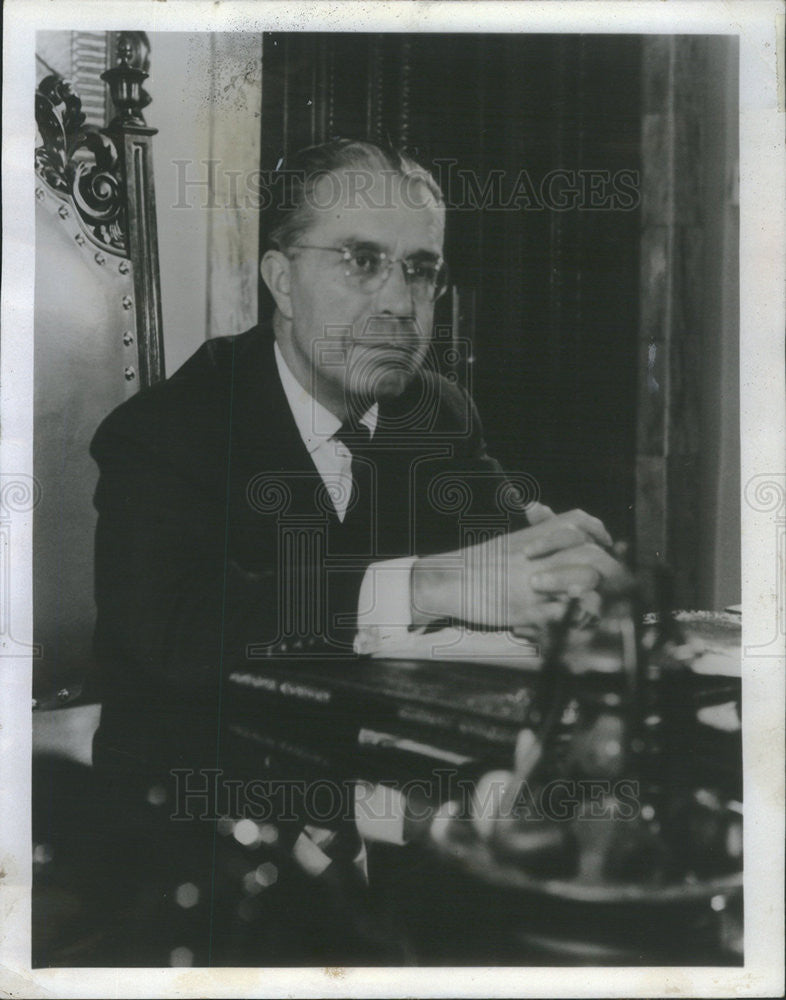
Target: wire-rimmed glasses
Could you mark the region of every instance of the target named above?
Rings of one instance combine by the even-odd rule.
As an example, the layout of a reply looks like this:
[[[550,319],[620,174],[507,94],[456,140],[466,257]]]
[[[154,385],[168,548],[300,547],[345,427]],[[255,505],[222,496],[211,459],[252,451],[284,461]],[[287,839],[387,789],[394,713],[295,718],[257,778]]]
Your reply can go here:
[[[340,254],[345,265],[344,274],[348,286],[367,293],[373,293],[383,286],[396,263],[401,264],[406,282],[414,298],[421,301],[434,302],[446,291],[448,282],[446,263],[442,257],[422,254],[414,254],[404,258],[394,258],[378,248],[365,246],[328,247],[304,244],[292,244],[291,249],[304,249],[330,252]]]

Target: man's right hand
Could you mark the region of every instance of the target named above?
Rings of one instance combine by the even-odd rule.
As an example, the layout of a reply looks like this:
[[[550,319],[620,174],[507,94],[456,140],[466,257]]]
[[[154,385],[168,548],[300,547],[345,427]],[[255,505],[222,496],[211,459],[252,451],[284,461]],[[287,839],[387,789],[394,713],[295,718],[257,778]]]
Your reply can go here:
[[[601,521],[580,510],[546,517],[531,526],[458,551],[419,558],[412,570],[413,624],[422,625],[447,617],[470,626],[500,629],[544,625],[562,616],[568,598],[595,592],[605,581],[623,576],[624,570],[607,550],[613,542]]]

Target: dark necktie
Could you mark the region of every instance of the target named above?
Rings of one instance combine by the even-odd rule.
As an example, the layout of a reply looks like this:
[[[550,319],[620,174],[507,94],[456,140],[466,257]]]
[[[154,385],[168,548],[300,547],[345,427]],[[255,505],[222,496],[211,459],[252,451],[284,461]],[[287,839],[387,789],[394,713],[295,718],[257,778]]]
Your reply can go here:
[[[370,443],[371,439],[371,433],[365,424],[346,420],[334,435],[349,451],[352,457],[351,466],[354,499],[347,510],[345,518],[353,516],[353,520],[357,518],[359,511],[369,512],[371,499],[371,479],[368,459],[363,457],[363,453]]]
[[[368,427],[364,423],[358,422],[348,419],[342,425],[334,434],[334,438],[341,441],[354,455],[355,449],[359,449],[368,445],[371,439],[371,433]]]
[[[371,433],[364,424],[347,420],[333,437],[342,442],[351,454],[352,495],[340,530],[342,538],[341,548],[348,555],[372,555],[371,547],[371,533],[374,522],[374,513],[373,478],[367,449],[371,441]]]

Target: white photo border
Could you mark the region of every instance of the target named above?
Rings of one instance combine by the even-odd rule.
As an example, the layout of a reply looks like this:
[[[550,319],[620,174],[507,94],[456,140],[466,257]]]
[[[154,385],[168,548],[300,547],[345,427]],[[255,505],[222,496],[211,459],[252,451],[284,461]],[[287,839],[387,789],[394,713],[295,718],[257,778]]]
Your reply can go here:
[[[202,0],[58,0],[7,0],[4,11],[2,344],[0,348],[2,427],[0,466],[4,475],[32,476],[34,209],[32,159],[35,129],[33,113],[35,31],[45,29],[185,31],[381,31],[732,34],[740,39],[740,226],[743,647],[765,644],[776,619],[781,642],[772,655],[743,657],[743,712],[745,803],[745,965],[740,968],[492,968],[430,969],[30,969],[30,846],[31,660],[23,657],[0,657],[0,991],[16,996],[100,997],[427,996],[716,997],[781,995],[784,975],[784,620],[785,528],[778,530],[776,509],[755,508],[746,498],[745,485],[762,476],[772,489],[786,503],[784,353],[786,302],[784,287],[785,203],[783,73],[783,5],[775,0],[739,0],[733,4],[684,0],[553,0],[549,2],[314,2],[206,2]],[[14,519],[13,547],[1,555],[10,559],[14,627],[18,637],[32,636],[32,511]]]

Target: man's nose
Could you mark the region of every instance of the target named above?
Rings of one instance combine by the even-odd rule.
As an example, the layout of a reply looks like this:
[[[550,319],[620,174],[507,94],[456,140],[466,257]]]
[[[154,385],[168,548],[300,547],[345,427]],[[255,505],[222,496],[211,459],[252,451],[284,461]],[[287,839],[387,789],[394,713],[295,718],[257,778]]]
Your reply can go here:
[[[414,306],[411,289],[407,282],[402,262],[396,260],[388,270],[387,274],[376,294],[376,312],[385,313],[410,316],[414,314]]]

